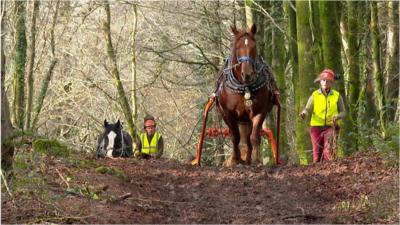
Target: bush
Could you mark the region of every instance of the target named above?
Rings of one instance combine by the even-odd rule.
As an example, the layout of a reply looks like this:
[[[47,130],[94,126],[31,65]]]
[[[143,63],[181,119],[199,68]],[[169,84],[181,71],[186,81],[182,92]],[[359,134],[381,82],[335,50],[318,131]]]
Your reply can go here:
[[[35,139],[33,142],[33,147],[34,151],[36,151],[40,153],[52,156],[63,157],[68,157],[70,154],[70,152],[66,145],[61,144],[58,140],[54,139],[38,138],[40,139]]]
[[[367,126],[361,127],[360,132],[359,141],[360,139],[360,146],[362,150],[376,150],[383,158],[387,159],[390,165],[394,166],[398,165],[399,153],[399,123],[394,123],[387,126],[386,133],[384,134],[379,130],[374,130],[370,128],[368,130]]]

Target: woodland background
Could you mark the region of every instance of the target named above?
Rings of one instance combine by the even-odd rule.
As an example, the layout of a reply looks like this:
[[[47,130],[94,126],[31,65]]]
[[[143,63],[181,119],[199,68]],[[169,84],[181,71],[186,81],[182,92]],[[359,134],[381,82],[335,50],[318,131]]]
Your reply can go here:
[[[210,94],[214,91],[217,71],[229,54],[231,37],[229,26],[235,24],[239,27],[247,27],[254,23],[258,26],[257,36],[258,50],[272,68],[282,94],[283,114],[281,148],[285,159],[294,164],[306,164],[310,161],[311,149],[307,128],[309,123],[301,120],[298,116],[312,91],[318,87],[312,82],[324,68],[331,68],[341,76],[335,87],[344,96],[348,113],[341,134],[339,152],[342,156],[358,151],[376,149],[388,157],[398,159],[399,139],[399,3],[395,1],[249,1],[240,1],[1,1],[1,60],[2,122],[2,169],[10,170],[15,147],[38,138],[56,140],[74,151],[92,154],[96,144],[96,136],[100,133],[104,119],[115,121],[120,118],[125,128],[133,135],[142,130],[144,114],[150,113],[155,116],[165,141],[165,157],[183,160],[195,153],[203,108]],[[204,159],[209,164],[220,164],[230,149],[230,140],[218,139],[208,139]],[[220,127],[225,126],[214,109],[208,126]],[[274,129],[274,115],[270,115],[264,125]],[[267,143],[264,148],[264,157],[268,160],[269,154]]]

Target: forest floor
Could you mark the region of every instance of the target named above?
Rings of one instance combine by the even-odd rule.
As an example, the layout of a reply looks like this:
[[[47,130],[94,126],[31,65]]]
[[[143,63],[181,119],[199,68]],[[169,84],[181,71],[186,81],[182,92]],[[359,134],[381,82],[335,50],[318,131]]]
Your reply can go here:
[[[196,167],[172,160],[104,159],[93,159],[76,155],[66,158],[58,158],[46,156],[26,157],[20,156],[16,158],[14,178],[8,184],[10,191],[2,187],[1,223],[86,223],[97,224],[168,223],[183,224],[194,223],[207,224],[234,223],[239,224],[270,223],[398,223],[400,218],[399,211],[399,174],[398,167],[388,166],[386,162],[375,153],[361,153],[339,160],[303,166],[237,166],[233,168],[219,167]]]

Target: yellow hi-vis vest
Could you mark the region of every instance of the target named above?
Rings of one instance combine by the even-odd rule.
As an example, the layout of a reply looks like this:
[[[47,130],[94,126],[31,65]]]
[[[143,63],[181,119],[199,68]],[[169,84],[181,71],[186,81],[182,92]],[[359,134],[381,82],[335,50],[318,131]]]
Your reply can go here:
[[[313,99],[313,110],[311,119],[310,124],[312,126],[331,126],[332,124],[332,117],[338,114],[338,108],[339,94],[340,93],[335,90],[331,89],[331,91],[326,97],[321,91],[317,90],[312,93]]]
[[[149,143],[148,138],[146,133],[142,133],[139,135],[141,143],[141,150],[142,154],[156,154],[158,151],[158,142],[161,136],[159,132],[157,131],[156,131],[151,141],[151,143]]]

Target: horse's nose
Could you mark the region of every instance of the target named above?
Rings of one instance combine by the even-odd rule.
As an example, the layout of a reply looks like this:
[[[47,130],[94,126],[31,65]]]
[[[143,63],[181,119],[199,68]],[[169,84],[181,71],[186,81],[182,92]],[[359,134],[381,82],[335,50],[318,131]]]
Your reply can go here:
[[[252,79],[251,73],[246,73],[242,71],[241,75],[243,79],[244,82],[250,82]]]

